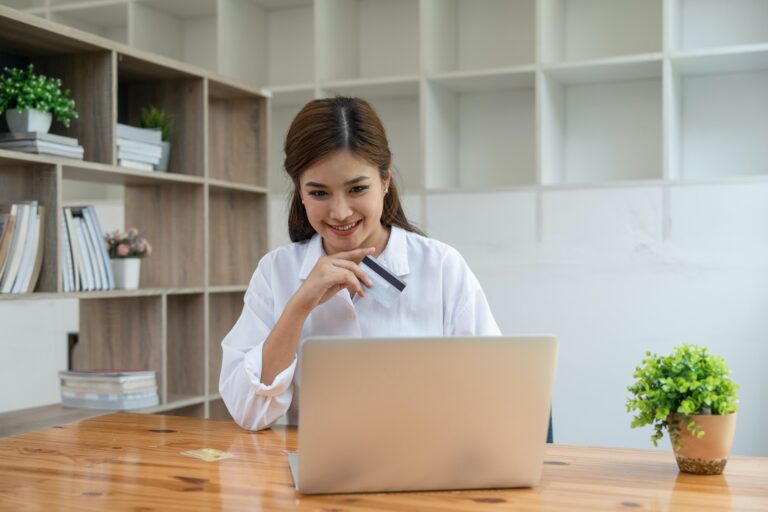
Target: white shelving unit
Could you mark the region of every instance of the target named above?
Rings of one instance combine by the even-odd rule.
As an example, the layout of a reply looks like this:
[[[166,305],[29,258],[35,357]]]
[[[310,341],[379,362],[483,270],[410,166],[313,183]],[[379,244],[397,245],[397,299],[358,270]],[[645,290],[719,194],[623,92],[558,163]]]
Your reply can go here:
[[[277,201],[290,186],[281,169],[284,137],[292,117],[308,100],[338,94],[361,96],[371,101],[380,114],[391,140],[395,164],[403,190],[413,195],[453,189],[481,191],[537,186],[589,186],[654,181],[681,183],[691,181],[768,175],[768,157],[763,150],[768,112],[768,3],[763,0],[731,0],[726,9],[719,1],[705,0],[0,0],[5,4],[147,50],[187,62],[272,90],[270,182]]]

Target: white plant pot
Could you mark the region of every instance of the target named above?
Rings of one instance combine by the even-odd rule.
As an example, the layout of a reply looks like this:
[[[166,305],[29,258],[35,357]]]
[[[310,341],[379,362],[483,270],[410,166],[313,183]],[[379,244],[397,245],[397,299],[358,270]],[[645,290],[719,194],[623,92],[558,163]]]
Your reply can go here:
[[[52,121],[52,114],[49,112],[43,112],[36,109],[27,109],[23,110],[13,109],[9,109],[5,111],[6,121],[11,132],[16,133],[36,132],[47,133],[51,127]]]
[[[168,167],[170,152],[171,145],[169,141],[162,141],[161,146],[162,150],[160,162],[157,165],[156,170],[162,172],[167,171]]]
[[[138,289],[139,283],[141,258],[114,258],[110,260],[114,278],[116,289],[124,289],[129,290]]]

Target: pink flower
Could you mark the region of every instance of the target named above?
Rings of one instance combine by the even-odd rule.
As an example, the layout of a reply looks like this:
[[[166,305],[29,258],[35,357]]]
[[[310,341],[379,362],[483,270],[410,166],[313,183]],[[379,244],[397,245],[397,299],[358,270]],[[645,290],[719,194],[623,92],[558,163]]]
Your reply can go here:
[[[128,256],[128,255],[130,251],[130,247],[128,244],[122,243],[117,246],[116,252],[119,257],[123,257]]]

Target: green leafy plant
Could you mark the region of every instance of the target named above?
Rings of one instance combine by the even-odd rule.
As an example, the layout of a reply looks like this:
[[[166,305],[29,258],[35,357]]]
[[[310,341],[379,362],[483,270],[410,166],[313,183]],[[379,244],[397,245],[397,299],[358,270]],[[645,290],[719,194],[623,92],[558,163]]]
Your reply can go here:
[[[174,125],[172,116],[165,111],[154,106],[150,106],[141,109],[141,128],[160,129],[161,131],[161,137],[163,141],[169,141]]]
[[[34,72],[34,68],[31,63],[26,69],[6,67],[0,79],[0,112],[10,109],[17,109],[21,110],[34,109],[50,113],[65,126],[69,127],[70,119],[78,117],[75,107],[75,101],[69,98],[70,91],[61,89],[62,83],[60,79],[47,77]]]
[[[722,358],[708,353],[706,347],[684,344],[675,348],[670,356],[661,356],[648,352],[640,365],[636,367],[633,377],[638,380],[627,388],[632,395],[627,401],[627,412],[637,411],[631,424],[632,428],[653,424],[654,430],[651,439],[655,447],[663,435],[663,428],[668,430],[675,450],[681,449],[680,432],[681,426],[685,426],[694,437],[701,438],[705,433],[693,419],[691,415],[726,415],[736,411],[738,385],[730,379],[730,370]]]

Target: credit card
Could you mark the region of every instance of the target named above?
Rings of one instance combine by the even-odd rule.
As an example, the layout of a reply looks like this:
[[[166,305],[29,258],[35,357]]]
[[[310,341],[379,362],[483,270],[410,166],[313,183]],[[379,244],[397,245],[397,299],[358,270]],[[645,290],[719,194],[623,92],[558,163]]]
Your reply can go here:
[[[388,308],[392,306],[399,298],[407,284],[401,280],[390,270],[385,267],[371,256],[366,256],[359,265],[373,282],[374,286],[370,287],[364,284],[366,295],[369,295],[379,303]]]

